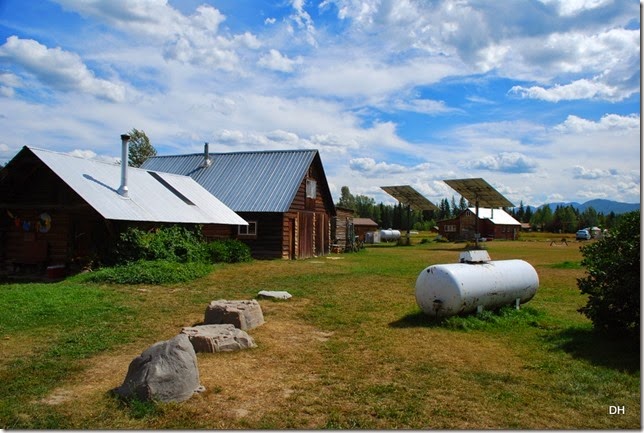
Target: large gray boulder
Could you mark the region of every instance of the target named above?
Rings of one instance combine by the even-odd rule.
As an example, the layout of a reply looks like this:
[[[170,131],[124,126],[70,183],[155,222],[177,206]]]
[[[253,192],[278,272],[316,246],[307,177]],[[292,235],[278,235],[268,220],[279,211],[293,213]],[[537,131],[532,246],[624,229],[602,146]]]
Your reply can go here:
[[[209,353],[236,351],[239,350],[257,347],[252,337],[242,330],[237,328],[231,324],[220,324],[218,325],[203,325],[191,327],[184,327],[180,333],[188,335],[195,351]]]
[[[180,334],[169,340],[158,342],[152,345],[130,363],[124,382],[121,386],[112,391],[117,395],[125,399],[136,398],[143,401],[180,402],[189,399],[194,393],[203,391],[204,387],[200,385],[196,354],[188,336],[184,334]]]
[[[231,324],[242,330],[249,330],[261,325],[264,323],[263,313],[259,304],[256,300],[242,300],[238,301],[220,300],[210,302],[206,309],[204,320],[204,325],[213,324]]]

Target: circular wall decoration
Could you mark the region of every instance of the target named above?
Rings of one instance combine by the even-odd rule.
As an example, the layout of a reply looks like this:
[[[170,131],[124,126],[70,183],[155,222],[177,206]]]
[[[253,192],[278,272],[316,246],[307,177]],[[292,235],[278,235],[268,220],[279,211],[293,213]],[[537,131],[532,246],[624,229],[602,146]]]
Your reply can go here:
[[[47,213],[45,212],[40,214],[40,219],[38,223],[38,229],[40,233],[46,233],[50,230],[51,226],[51,216]]]

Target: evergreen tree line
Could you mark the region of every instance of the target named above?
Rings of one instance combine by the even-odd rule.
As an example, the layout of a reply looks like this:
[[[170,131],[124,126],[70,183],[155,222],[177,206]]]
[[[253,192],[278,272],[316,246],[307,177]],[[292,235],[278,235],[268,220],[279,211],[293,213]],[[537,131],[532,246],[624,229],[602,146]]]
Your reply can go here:
[[[406,206],[400,204],[392,205],[381,203],[376,204],[374,198],[363,195],[353,195],[347,186],[342,186],[341,191],[341,196],[336,206],[354,210],[356,217],[365,218],[370,218],[382,228],[408,229],[427,231],[432,229],[438,221],[453,218],[469,207],[469,202],[462,197],[457,201],[453,195],[450,201],[446,197],[437,204],[438,210],[432,211],[408,211]],[[603,229],[615,227],[619,218],[613,211],[607,215],[598,212],[590,207],[581,212],[570,205],[566,206],[558,205],[554,211],[548,206],[544,206],[534,211],[521,202],[519,207],[503,209],[521,223],[530,223],[533,229],[549,232],[573,233],[582,228],[598,226]]]
[[[527,212],[530,208],[525,209],[523,214],[519,213],[522,207],[516,208],[509,212],[512,215],[518,220],[522,222],[529,222],[533,229],[547,232],[562,233],[573,233],[580,229],[585,228],[598,227],[602,229],[611,229],[617,225],[621,216],[611,212],[607,215],[597,212],[594,208],[590,207],[581,212],[571,205],[564,206],[559,204],[554,211],[547,205],[541,207],[533,212]]]

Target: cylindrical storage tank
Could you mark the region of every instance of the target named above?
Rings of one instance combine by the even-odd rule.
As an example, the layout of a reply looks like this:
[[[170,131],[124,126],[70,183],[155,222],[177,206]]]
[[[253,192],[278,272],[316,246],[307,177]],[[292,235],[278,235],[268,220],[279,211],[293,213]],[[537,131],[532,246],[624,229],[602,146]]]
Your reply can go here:
[[[459,314],[465,314],[484,309],[492,309],[507,305],[517,305],[525,303],[532,299],[536,293],[539,283],[538,275],[533,267],[528,263],[522,260],[503,260],[477,264],[458,263],[433,265],[424,269],[417,278],[415,295],[417,303],[424,313],[436,317],[446,317]]]
[[[399,230],[397,230],[389,229],[385,230],[384,229],[380,231],[380,238],[382,242],[397,241],[400,237],[401,235]]]

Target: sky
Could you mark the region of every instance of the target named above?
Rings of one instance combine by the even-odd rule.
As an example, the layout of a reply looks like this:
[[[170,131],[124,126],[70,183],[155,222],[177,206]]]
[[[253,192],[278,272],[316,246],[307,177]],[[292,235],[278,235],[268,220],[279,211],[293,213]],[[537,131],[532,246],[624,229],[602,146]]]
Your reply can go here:
[[[435,203],[458,194],[444,183],[444,179],[483,178],[513,203],[536,206],[553,202],[585,202],[594,198],[640,203],[640,3],[634,0],[323,0],[0,0],[0,163],[6,163],[25,145],[111,161],[120,158],[120,135],[135,128],[144,131],[160,155],[202,152],[207,141],[211,152],[318,148],[335,202],[343,185],[353,193],[373,197],[377,202],[396,203],[379,186],[410,185]]]

